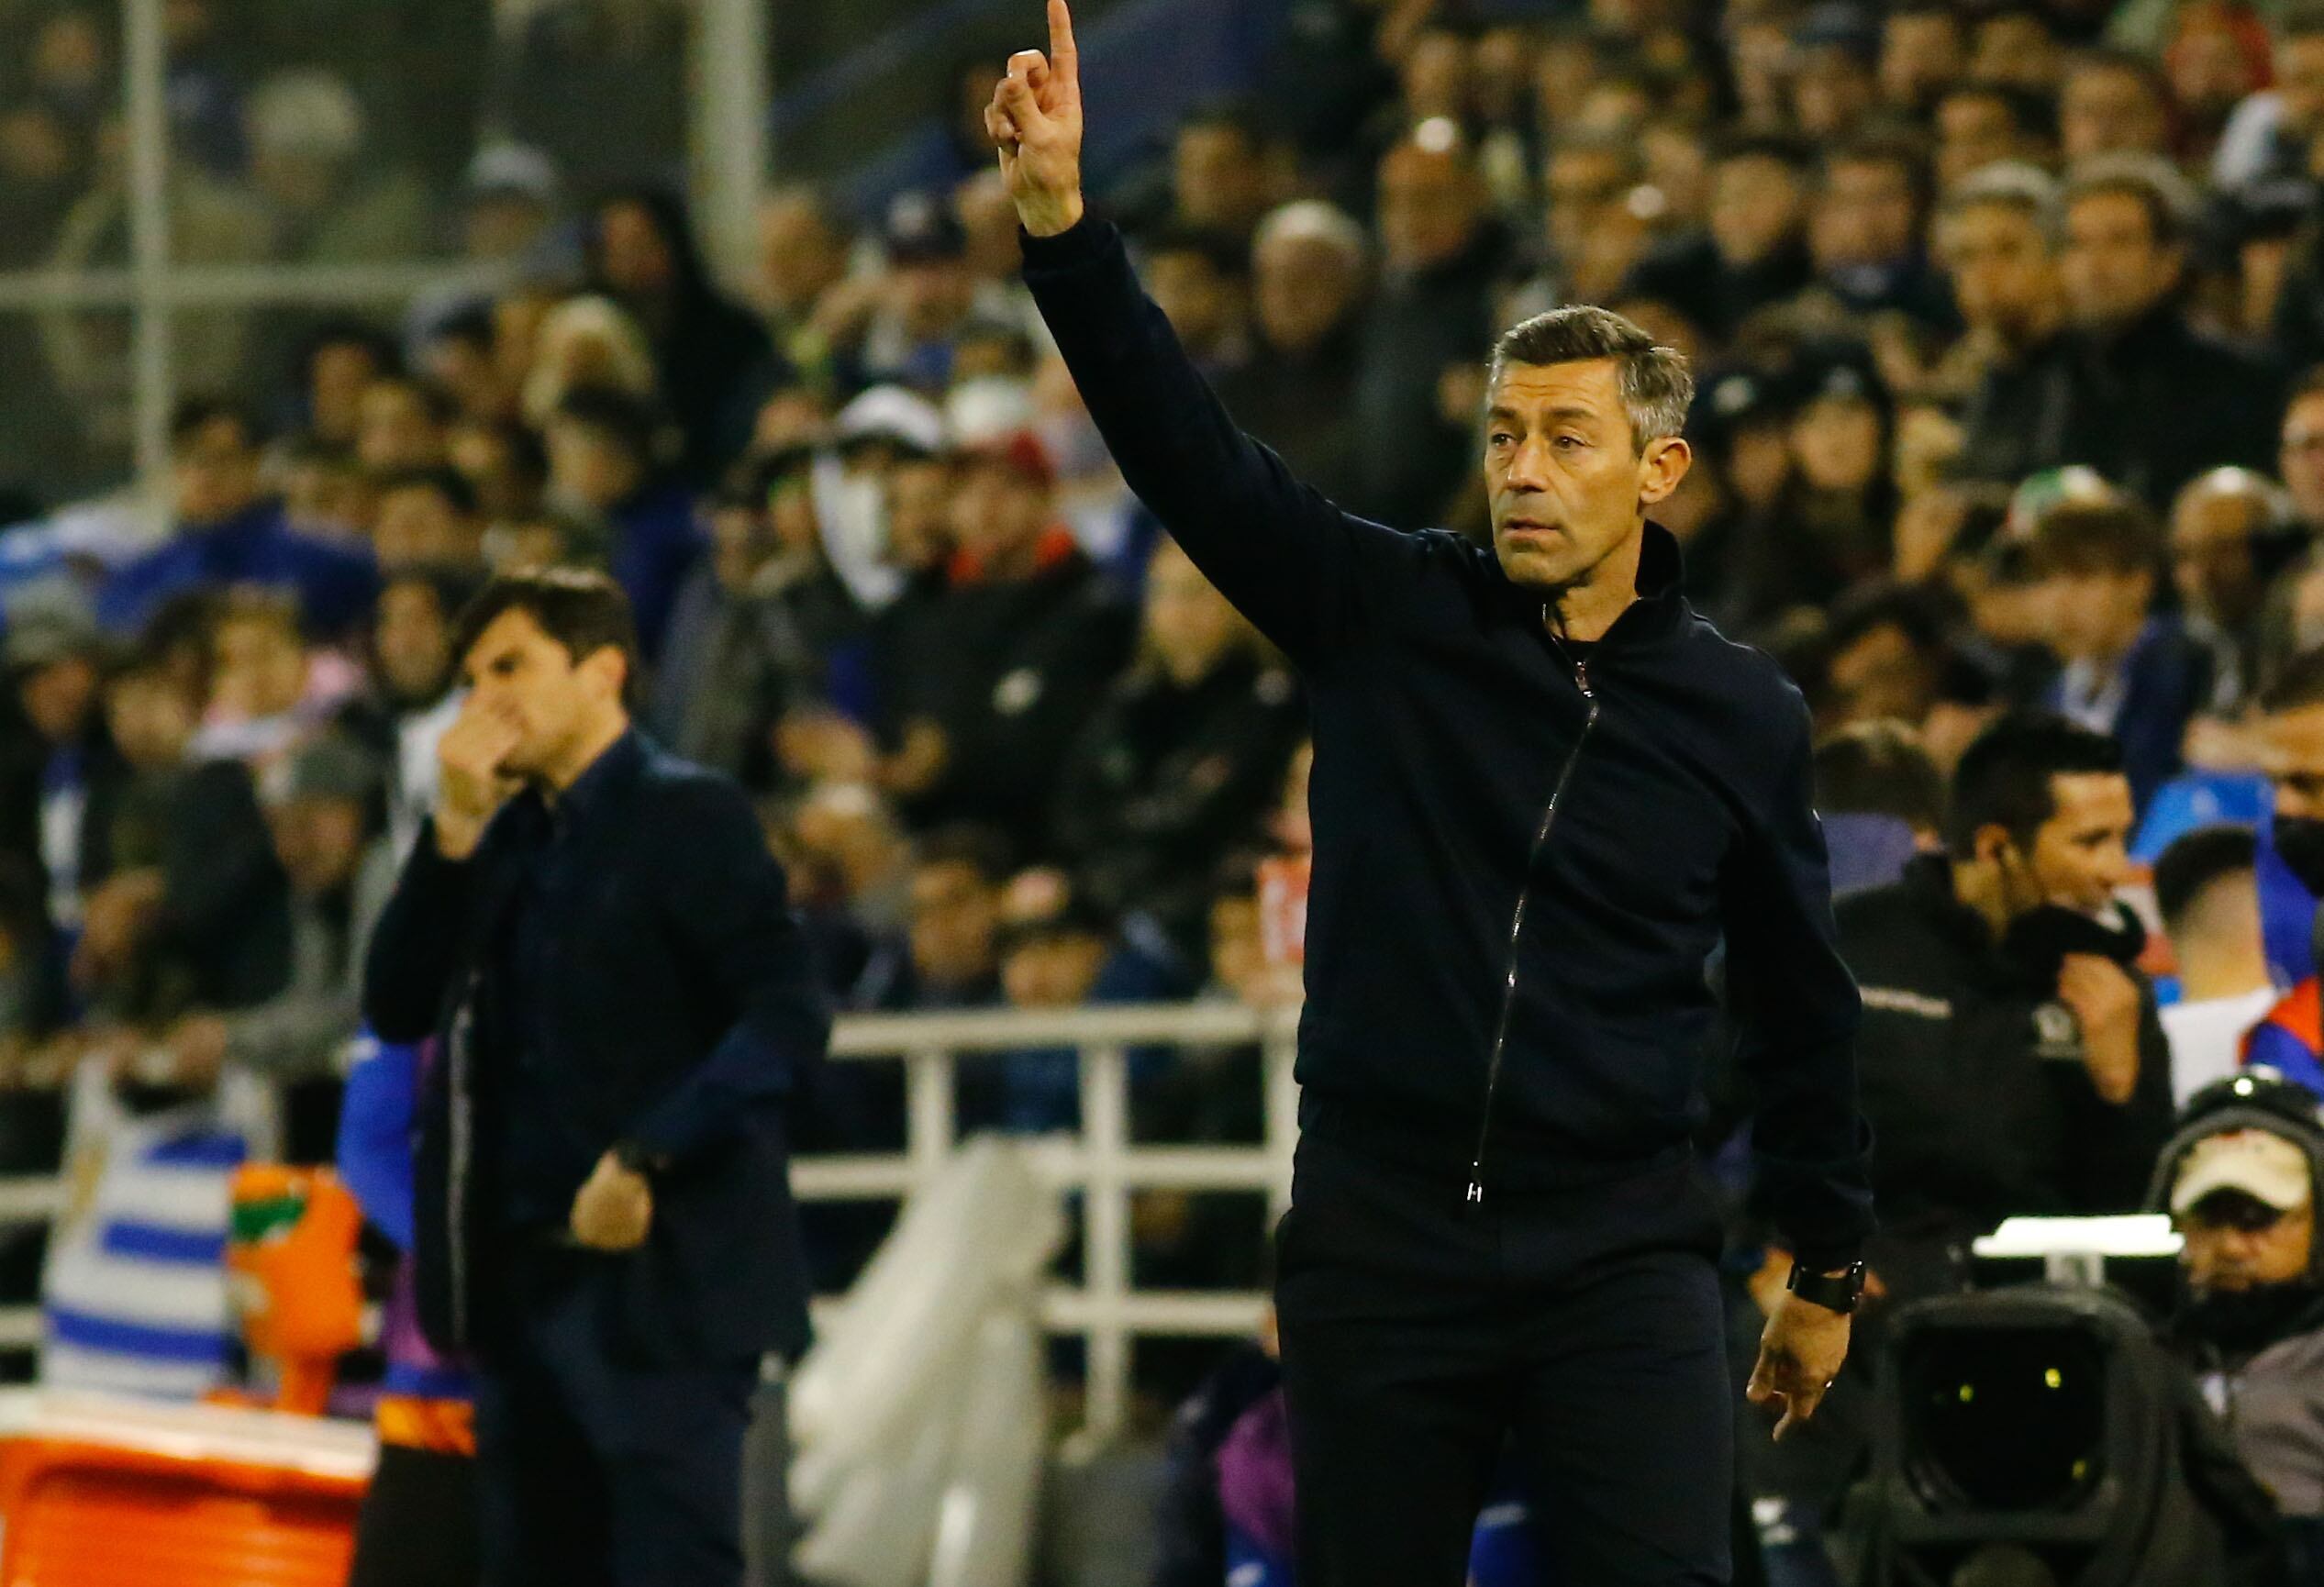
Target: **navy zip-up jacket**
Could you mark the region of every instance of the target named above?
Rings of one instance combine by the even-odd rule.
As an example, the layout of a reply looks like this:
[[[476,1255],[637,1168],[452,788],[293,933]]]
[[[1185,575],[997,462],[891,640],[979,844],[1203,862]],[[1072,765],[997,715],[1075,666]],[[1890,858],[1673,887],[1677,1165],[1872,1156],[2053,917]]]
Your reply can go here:
[[[1316,750],[1309,797],[1315,844],[1298,1060],[1302,1128],[1446,1176],[1452,1196],[1601,1181],[1683,1159],[1704,1112],[1703,1076],[1718,1021],[1705,964],[1723,936],[1743,1068],[1762,1104],[1753,1130],[1761,1206],[1801,1259],[1832,1267],[1853,1259],[1873,1220],[1851,1053],[1860,1002],[1835,945],[1825,849],[1810,801],[1808,716],[1801,696],[1768,658],[1726,640],[1683,600],[1677,543],[1650,524],[1636,600],[1575,670],[1548,635],[1540,596],[1508,582],[1493,553],[1443,531],[1404,534],[1340,511],[1238,429],[1138,285],[1115,228],[1088,218],[1058,238],[1024,238],[1026,280],[1124,477],[1214,583],[1298,665],[1307,683]]]

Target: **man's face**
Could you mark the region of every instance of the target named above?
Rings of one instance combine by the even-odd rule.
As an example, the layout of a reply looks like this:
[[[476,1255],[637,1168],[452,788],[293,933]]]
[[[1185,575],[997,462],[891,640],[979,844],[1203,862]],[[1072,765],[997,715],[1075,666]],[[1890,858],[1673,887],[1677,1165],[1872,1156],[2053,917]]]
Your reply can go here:
[[[1829,492],[1860,491],[1871,485],[1883,466],[1883,427],[1879,411],[1863,396],[1824,395],[1804,406],[1794,420],[1791,434],[1792,451],[1802,478],[1814,489]]]
[[[304,694],[309,667],[306,651],[294,623],[270,616],[239,617],[221,622],[216,631],[217,699],[254,717],[276,716],[294,708]]]
[[[1684,441],[1667,438],[1649,444],[1640,457],[1618,391],[1618,365],[1610,359],[1543,365],[1510,365],[1492,394],[1486,427],[1485,470],[1496,550],[1511,582],[1549,592],[1572,586],[1640,532],[1642,510],[1666,498],[1683,477],[1691,457]]]
[[[1845,137],[1872,107],[1877,99],[1877,83],[1870,68],[1847,49],[1827,46],[1808,51],[1796,64],[1791,92],[1795,116],[1801,135],[1820,141]]]
[[[1938,680],[1933,660],[1922,652],[1900,626],[1887,622],[1868,629],[1834,654],[1828,668],[1831,691],[1840,705],[1840,724],[1886,719],[1918,726],[1933,705]]]
[[[1240,232],[1265,204],[1262,154],[1241,131],[1222,125],[1188,128],[1176,138],[1173,152],[1173,192],[1179,216],[1189,224]]]
[[[2244,621],[2255,606],[2261,593],[2252,540],[2259,526],[2257,505],[2246,496],[2204,491],[2183,497],[2174,512],[2169,541],[2174,587],[2188,608],[2217,624]]]
[[[2115,773],[2074,773],[2051,779],[2054,813],[2037,829],[2029,860],[2038,901],[2093,915],[2105,911],[2132,873],[2128,847],[2136,818],[2128,778]]]
[[[948,553],[951,546],[949,516],[953,493],[954,471],[947,459],[912,459],[899,463],[888,477],[888,557],[898,566],[917,570],[932,566]]]
[[[438,466],[443,459],[445,440],[443,427],[418,390],[400,381],[375,382],[366,389],[360,403],[357,453],[365,467],[376,472]]]
[[[2111,663],[2133,641],[2152,609],[2155,582],[2150,572],[2095,569],[2055,573],[2049,581],[2050,643],[2063,660]]]
[[[1770,156],[1752,154],[1722,161],[1714,171],[1707,226],[1721,258],[1731,266],[1756,263],[1791,238],[1798,228],[1803,206],[1801,183],[1790,166]]]
[[[220,416],[202,425],[177,441],[172,459],[176,515],[183,522],[198,527],[217,523],[240,513],[257,500],[260,490],[260,458],[253,441],[238,420]]]
[[[2069,162],[2110,153],[2161,153],[2167,148],[2168,128],[2166,110],[2143,74],[2114,62],[2091,62],[2070,72],[2059,97],[2061,147]]]
[[[311,423],[317,436],[343,444],[353,442],[361,424],[362,396],[381,373],[374,350],[365,342],[347,341],[328,344],[317,350],[310,365],[308,389]]]
[[[1392,270],[1420,271],[1449,262],[1469,246],[1482,217],[1482,186],[1467,165],[1452,153],[1435,153],[1407,143],[1391,151],[1382,161],[1379,181],[1378,223],[1385,259]]]
[[[2013,12],[1989,17],[1977,27],[1969,72],[1974,79],[2036,92],[2052,89],[2058,76],[2058,42],[2039,17],[2029,12]]]
[[[650,294],[668,290],[675,277],[675,260],[652,215],[644,206],[627,203],[609,205],[599,216],[599,244],[601,265],[606,284],[622,294]]]
[[[439,491],[431,486],[413,485],[388,492],[378,503],[373,529],[374,550],[381,566],[391,571],[428,564],[451,565],[473,563],[481,560],[481,530]]]
[[[1223,651],[1240,630],[1234,609],[1173,542],[1158,546],[1147,577],[1143,612],[1147,641],[1166,662],[1183,662],[1188,672],[1197,672]]]
[[[627,665],[618,651],[607,647],[578,661],[541,628],[530,613],[513,608],[504,612],[484,629],[462,660],[461,672],[474,707],[506,721],[516,732],[517,741],[500,764],[506,774],[529,778],[543,777],[588,735],[608,708],[618,710]]]
[[[1939,145],[1936,162],[1941,186],[1949,187],[1984,165],[2018,157],[2020,137],[2007,103],[1988,93],[1964,93],[1949,95],[1940,103],[1937,113]]]
[[[439,595],[431,584],[408,581],[388,584],[380,598],[374,629],[374,644],[382,679],[392,697],[403,705],[423,705],[439,698],[450,681],[451,632]]]
[[[1834,164],[1816,202],[1810,224],[1811,243],[1818,264],[1827,269],[1863,264],[1888,264],[1912,253],[1918,230],[1916,206],[1909,177],[1902,167],[1885,161],[1843,161]]]
[[[333,796],[292,798],[269,813],[277,855],[295,892],[307,898],[321,897],[350,882],[361,858],[366,816],[361,801]]]
[[[2236,1293],[2299,1282],[2309,1270],[2314,1235],[2314,1202],[2287,1213],[2278,1213],[2255,1198],[2231,1190],[2207,1196],[2174,1221],[2185,1241],[2180,1257],[2191,1286],[2198,1291]]]
[[[950,522],[956,544],[980,556],[1005,553],[1030,542],[1051,518],[1049,490],[1001,461],[978,458],[959,471]]]
[[[2324,33],[2312,33],[2287,39],[2277,45],[2274,57],[2275,76],[2274,88],[2282,102],[2285,126],[2294,135],[2311,139],[2324,131]]]
[[[1208,257],[1195,250],[1163,252],[1151,259],[1144,277],[1152,300],[1162,309],[1181,341],[1198,357],[1209,353],[1232,335],[1240,314],[1240,294]]]
[[[1892,107],[1913,114],[1923,110],[1941,90],[1958,79],[1963,67],[1963,40],[1959,23],[1947,12],[1930,10],[1902,13],[1889,17],[1884,25],[1878,75],[1882,95]]]
[[[2324,526],[2324,393],[2314,393],[2296,398],[2286,411],[2280,438],[2279,471],[2301,520],[2311,527]]]
[[[2177,282],[2180,260],[2176,250],[2160,245],[2147,205],[2137,194],[2097,191],[2072,203],[2066,214],[2066,242],[2060,260],[2069,312],[2079,325],[2100,329],[2118,329],[2139,318],[2160,302]]]
[[[982,979],[995,969],[995,938],[998,921],[999,891],[971,865],[955,860],[919,865],[912,877],[910,938],[912,960],[917,974],[942,987],[962,987]]]
[[[1275,238],[1254,253],[1254,303],[1259,327],[1268,343],[1278,350],[1299,353],[1313,350],[1346,322],[1354,310],[1362,284],[1362,263],[1335,245],[1313,238]]]
[[[846,252],[842,239],[832,233],[814,203],[796,197],[773,200],[760,216],[760,282],[769,305],[781,314],[795,315],[803,312],[846,272]]]
[[[98,671],[90,657],[74,655],[50,661],[25,673],[17,683],[18,697],[26,716],[42,740],[52,745],[63,744],[78,737],[87,721],[98,687]]]
[[[644,467],[617,438],[586,422],[559,417],[551,421],[547,431],[551,488],[565,499],[600,514],[615,510],[639,489],[644,479]]]
[[[1580,254],[1592,229],[1607,209],[1624,197],[1629,168],[1618,150],[1586,146],[1562,150],[1552,153],[1544,176],[1548,203],[1547,232],[1560,259],[1571,261]]]
[[[940,341],[951,334],[968,316],[973,306],[975,281],[964,258],[938,258],[892,265],[890,284],[895,308],[906,334],[917,342]]]
[[[2273,783],[2274,813],[2278,819],[2324,819],[2324,705],[2313,705],[2271,714],[2263,722],[2262,747],[2263,768]]]
[[[115,682],[106,693],[107,720],[115,740],[132,766],[144,772],[175,767],[183,759],[195,729],[195,714],[185,694],[159,671],[131,673]]]

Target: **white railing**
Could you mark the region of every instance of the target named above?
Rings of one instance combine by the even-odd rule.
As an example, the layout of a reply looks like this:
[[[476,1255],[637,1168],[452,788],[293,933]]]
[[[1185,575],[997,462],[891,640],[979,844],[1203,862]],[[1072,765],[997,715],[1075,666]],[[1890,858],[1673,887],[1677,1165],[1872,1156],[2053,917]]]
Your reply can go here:
[[[907,1136],[901,1154],[801,1154],[793,1163],[794,1190],[800,1200],[901,1200],[934,1178],[956,1143],[955,1065],[962,1056],[1043,1048],[1078,1050],[1081,1132],[1037,1138],[1028,1144],[1033,1168],[1061,1194],[1079,1193],[1084,1204],[1084,1280],[1080,1285],[1051,1284],[1041,1298],[1040,1321],[1051,1335],[1082,1337],[1087,1345],[1084,1446],[1099,1444],[1121,1431],[1128,1413],[1134,1339],[1140,1337],[1238,1337],[1255,1332],[1266,1300],[1260,1293],[1140,1291],[1130,1284],[1130,1195],[1140,1190],[1264,1192],[1273,1214],[1287,1205],[1296,1128],[1295,1011],[1209,1003],[1050,1010],[842,1016],[834,1028],[831,1057],[840,1061],[902,1060],[905,1071]],[[1262,1048],[1264,1139],[1256,1146],[1137,1145],[1129,1137],[1129,1049],[1203,1047],[1246,1043]],[[53,1177],[0,1178],[0,1226],[49,1221],[62,1204],[62,1185]],[[40,1337],[38,1307],[0,1308],[0,1348],[30,1348]]]

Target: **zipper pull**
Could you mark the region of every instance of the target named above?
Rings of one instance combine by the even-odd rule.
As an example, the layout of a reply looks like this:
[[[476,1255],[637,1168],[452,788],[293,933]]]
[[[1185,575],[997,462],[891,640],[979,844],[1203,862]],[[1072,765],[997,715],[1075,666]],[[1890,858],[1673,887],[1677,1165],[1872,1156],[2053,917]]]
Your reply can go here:
[[[1483,1188],[1481,1182],[1481,1160],[1473,1161],[1471,1180],[1468,1184],[1463,1202],[1468,1205],[1480,1205],[1483,1198]]]

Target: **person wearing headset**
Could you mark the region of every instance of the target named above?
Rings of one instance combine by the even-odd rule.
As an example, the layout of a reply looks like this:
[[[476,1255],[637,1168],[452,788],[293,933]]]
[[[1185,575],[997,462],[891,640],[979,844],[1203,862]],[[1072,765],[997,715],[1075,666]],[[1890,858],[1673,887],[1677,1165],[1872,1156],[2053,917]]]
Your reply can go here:
[[[2324,1178],[2324,1103],[2273,1070],[2257,1066],[2206,1087],[2190,1098],[2159,1159],[2149,1202],[2170,1214],[2183,1238],[2180,1301],[2166,1328],[2166,1340],[2193,1371],[2251,1474],[2270,1492],[2285,1519],[2295,1584],[2324,1584],[2324,1254],[2315,1237],[2316,1210]]]

